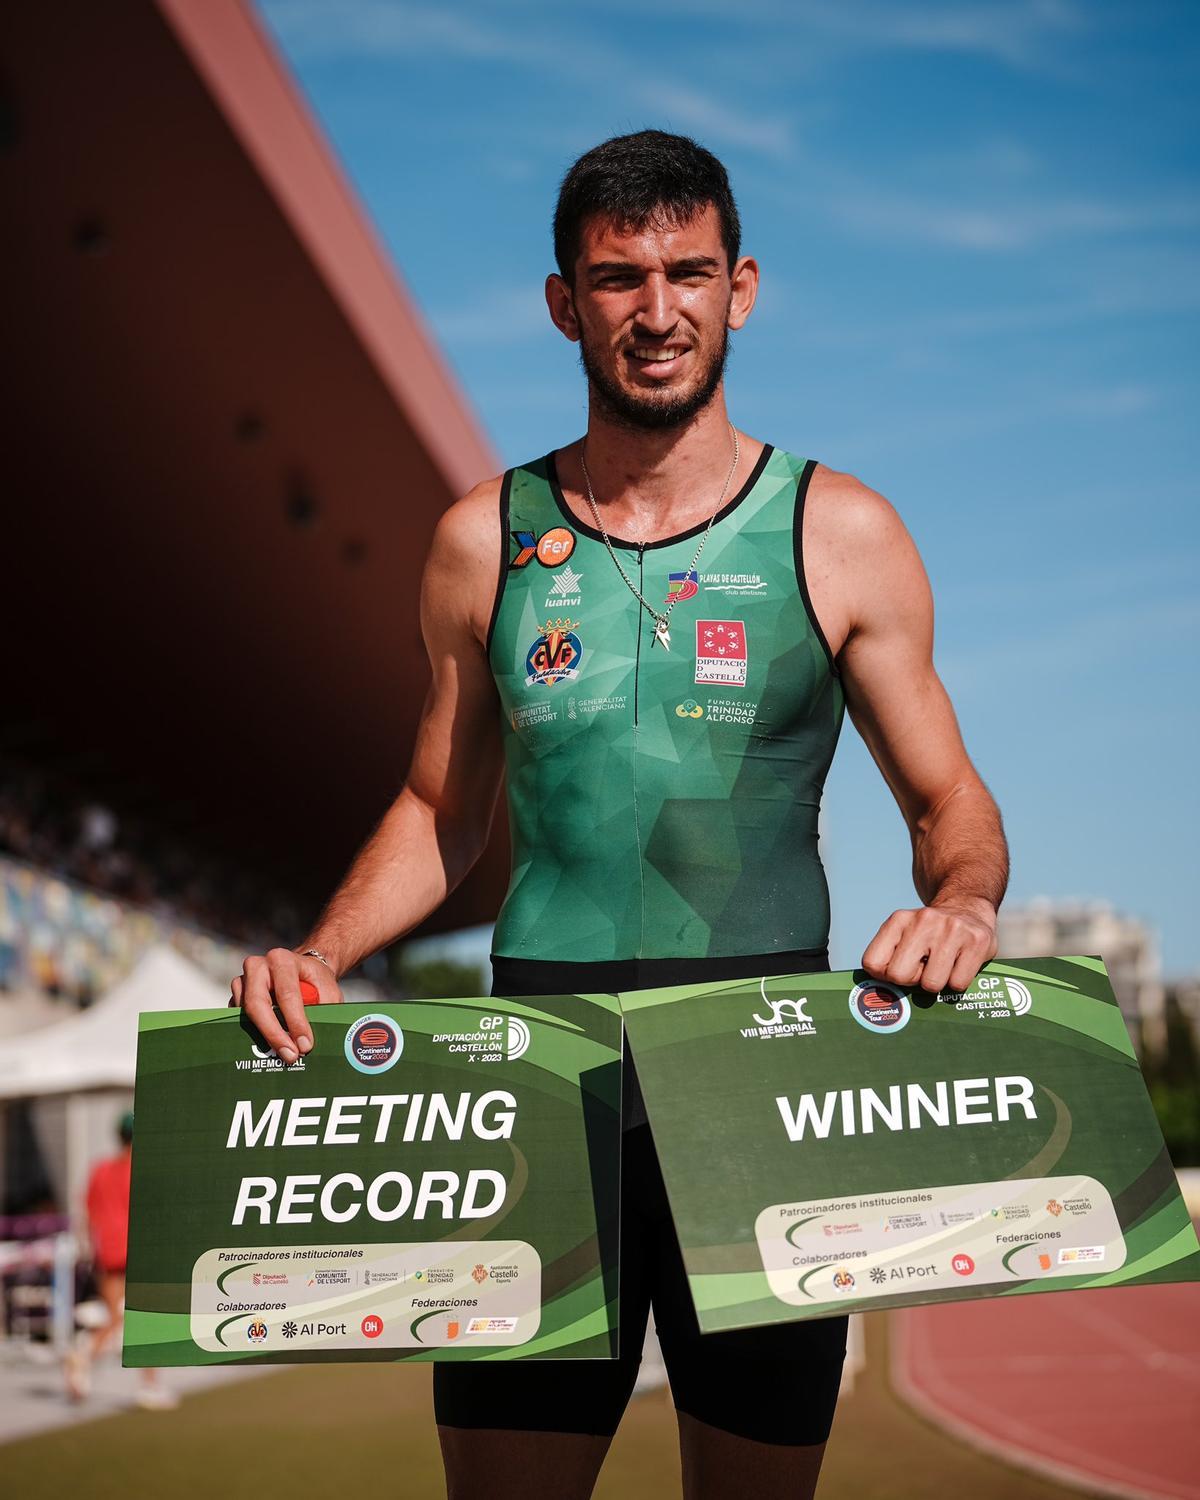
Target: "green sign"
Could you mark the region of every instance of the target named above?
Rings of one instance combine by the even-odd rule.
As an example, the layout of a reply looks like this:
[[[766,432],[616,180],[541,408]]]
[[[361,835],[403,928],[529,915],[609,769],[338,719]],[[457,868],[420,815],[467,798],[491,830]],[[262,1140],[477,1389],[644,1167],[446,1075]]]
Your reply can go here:
[[[1089,1287],[1200,1279],[1200,1251],[1103,963],[1096,958],[1057,958],[990,963],[963,996],[896,989],[848,971],[641,991],[620,997],[701,1329],[707,1332],[878,1308]]]
[[[238,1011],[147,1013],[140,1022],[124,1357],[126,1365],[432,1359],[609,1358],[616,1357],[621,1018],[613,996],[571,996],[528,1001],[423,1001],[369,1008],[353,1005],[310,1008],[316,1047],[303,1061],[286,1069]]]

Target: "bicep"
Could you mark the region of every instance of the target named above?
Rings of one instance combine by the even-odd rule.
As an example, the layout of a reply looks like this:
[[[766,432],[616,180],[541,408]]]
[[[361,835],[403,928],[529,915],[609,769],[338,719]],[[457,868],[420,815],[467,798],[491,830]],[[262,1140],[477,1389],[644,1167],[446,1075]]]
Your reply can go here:
[[[869,566],[861,570],[869,585],[856,603],[854,624],[839,656],[849,712],[910,826],[937,806],[958,787],[977,777],[965,750],[954,710],[933,663],[933,603],[928,581],[916,548],[896,514],[888,507],[872,529]]]
[[[421,624],[432,676],[420,720],[408,783],[411,790],[438,813],[454,817],[491,815],[500,774],[501,748],[498,697],[472,603],[495,577],[494,554],[485,558],[474,546],[474,531],[470,523],[445,517],[437,530],[422,585]]]

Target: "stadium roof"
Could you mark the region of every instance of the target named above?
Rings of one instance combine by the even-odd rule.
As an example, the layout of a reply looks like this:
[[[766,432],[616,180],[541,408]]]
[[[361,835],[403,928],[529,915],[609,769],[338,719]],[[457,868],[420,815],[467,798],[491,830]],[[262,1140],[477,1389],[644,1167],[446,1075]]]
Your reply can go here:
[[[499,465],[293,82],[248,5],[235,0],[124,0],[120,5],[25,1],[0,16],[0,183],[11,206],[3,297],[8,395],[3,405],[4,484],[12,500],[5,573],[6,746],[63,763],[191,837],[289,871],[303,892],[321,897],[400,787],[427,681],[417,622],[417,578],[435,520],[453,498]],[[443,912],[439,926],[483,921],[494,912],[505,873],[496,848]]]

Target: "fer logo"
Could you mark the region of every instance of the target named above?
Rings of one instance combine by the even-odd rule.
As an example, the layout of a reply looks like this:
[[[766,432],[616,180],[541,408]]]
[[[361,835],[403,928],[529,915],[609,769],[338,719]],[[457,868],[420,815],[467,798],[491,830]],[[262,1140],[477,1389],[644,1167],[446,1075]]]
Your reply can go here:
[[[548,568],[559,566],[571,556],[575,546],[575,534],[565,527],[553,527],[537,538],[533,532],[517,529],[510,533],[518,549],[509,566],[513,570],[524,568],[535,556],[541,565]]]

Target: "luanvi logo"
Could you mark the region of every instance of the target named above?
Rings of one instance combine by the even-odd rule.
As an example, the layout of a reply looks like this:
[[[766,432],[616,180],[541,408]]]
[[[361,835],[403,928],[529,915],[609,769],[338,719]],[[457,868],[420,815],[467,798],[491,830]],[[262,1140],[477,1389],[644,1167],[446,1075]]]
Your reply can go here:
[[[760,982],[760,991],[762,998],[762,1012],[756,1011],[751,1018],[757,1025],[741,1028],[742,1037],[754,1039],[816,1034],[815,1024],[805,1011],[805,1006],[809,1003],[807,997],[771,999],[767,996],[765,976]]]

